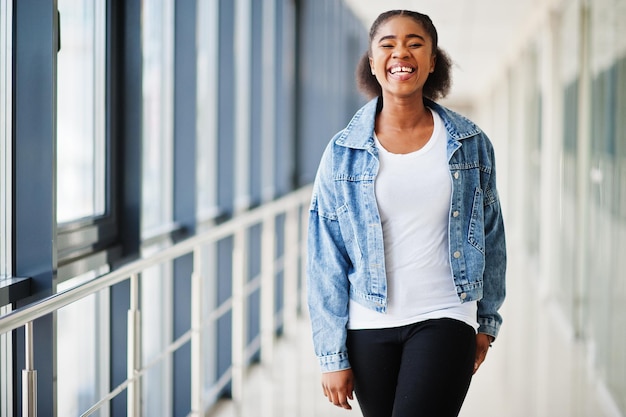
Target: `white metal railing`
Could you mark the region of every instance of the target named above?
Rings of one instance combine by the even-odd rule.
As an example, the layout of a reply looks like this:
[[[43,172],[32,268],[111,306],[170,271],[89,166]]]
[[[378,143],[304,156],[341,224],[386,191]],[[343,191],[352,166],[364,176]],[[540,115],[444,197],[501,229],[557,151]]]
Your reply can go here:
[[[250,347],[246,342],[247,299],[250,292],[257,288],[261,290],[260,315],[260,349],[262,362],[270,363],[273,358],[274,343],[278,323],[275,311],[276,274],[282,267],[284,279],[284,302],[281,323],[286,334],[292,334],[296,329],[301,296],[297,278],[302,275],[305,228],[311,187],[304,187],[286,196],[241,214],[230,220],[154,254],[132,262],[93,280],[0,317],[0,336],[20,328],[25,328],[25,368],[22,372],[22,416],[37,416],[37,373],[33,358],[34,349],[32,333],[33,321],[100,291],[126,280],[130,280],[130,308],[128,314],[127,379],[94,404],[81,415],[86,416],[95,412],[125,390],[127,390],[128,417],[138,417],[142,414],[141,381],[148,369],[187,343],[191,342],[191,371],[192,400],[190,416],[198,417],[204,415],[202,363],[203,359],[202,332],[209,320],[216,320],[224,311],[214,312],[208,318],[203,316],[203,291],[213,290],[205,287],[205,280],[202,275],[202,247],[228,237],[233,237],[232,276],[232,291],[230,303],[223,303],[218,310],[226,305],[232,316],[232,361],[230,373],[233,401],[239,405],[243,396],[243,381],[248,360]],[[187,254],[193,254],[193,270],[191,278],[191,329],[168,345],[154,362],[141,366],[141,312],[139,306],[141,273],[148,268],[168,262]],[[247,280],[247,230],[261,224],[261,270],[259,280]],[[279,260],[276,254],[277,239],[275,226],[277,217],[284,215],[284,254]],[[225,385],[229,380],[217,382]]]

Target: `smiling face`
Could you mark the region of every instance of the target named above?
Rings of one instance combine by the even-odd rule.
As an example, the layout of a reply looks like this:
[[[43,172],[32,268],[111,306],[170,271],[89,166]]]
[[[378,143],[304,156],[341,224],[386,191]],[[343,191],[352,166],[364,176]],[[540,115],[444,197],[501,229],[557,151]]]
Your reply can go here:
[[[370,64],[372,71],[382,88],[383,96],[407,97],[417,97],[421,99],[423,86],[435,66],[435,57],[433,49],[432,40],[421,24],[411,17],[399,15],[391,18],[380,25],[372,40],[370,47],[371,51]]]

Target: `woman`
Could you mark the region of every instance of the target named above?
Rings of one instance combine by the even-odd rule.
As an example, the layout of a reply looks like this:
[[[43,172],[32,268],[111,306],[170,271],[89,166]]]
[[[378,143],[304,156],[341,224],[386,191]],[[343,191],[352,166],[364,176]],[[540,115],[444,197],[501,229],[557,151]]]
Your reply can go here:
[[[473,375],[484,360],[489,346],[497,336],[502,321],[498,311],[504,299],[506,258],[504,231],[496,184],[493,149],[489,140],[474,123],[432,101],[446,95],[450,84],[450,60],[437,44],[437,32],[428,16],[415,12],[395,10],[381,14],[371,26],[369,50],[359,65],[357,73],[360,88],[373,99],[356,113],[349,125],[332,139],[323,155],[315,181],[310,211],[308,249],[308,299],[315,350],[321,366],[323,392],[334,405],[350,410],[354,390],[364,417],[457,416]]]

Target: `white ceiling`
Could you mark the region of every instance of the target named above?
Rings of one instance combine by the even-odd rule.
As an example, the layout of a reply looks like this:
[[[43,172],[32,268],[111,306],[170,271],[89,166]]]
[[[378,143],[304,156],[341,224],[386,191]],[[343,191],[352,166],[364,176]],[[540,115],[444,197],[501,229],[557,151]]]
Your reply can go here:
[[[533,11],[542,0],[383,0],[346,0],[347,4],[364,23],[367,29],[380,13],[392,9],[408,9],[429,15],[438,31],[439,46],[448,52],[455,65],[453,69],[453,83],[449,99],[456,102],[469,103],[488,86],[490,78],[500,72],[505,62],[511,59],[512,48],[520,39],[520,33],[528,29],[528,24],[532,17]]]

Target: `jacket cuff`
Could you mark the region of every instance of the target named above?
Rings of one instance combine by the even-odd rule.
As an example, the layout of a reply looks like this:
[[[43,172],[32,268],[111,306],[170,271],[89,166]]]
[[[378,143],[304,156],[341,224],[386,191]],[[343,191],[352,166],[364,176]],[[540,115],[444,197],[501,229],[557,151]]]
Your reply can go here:
[[[351,368],[349,361],[347,353],[338,353],[336,354],[331,354],[318,357],[319,362],[322,373],[338,371]]]
[[[500,325],[496,320],[488,318],[478,318],[479,327],[478,329],[478,333],[483,333],[492,336],[495,340],[498,336]]]

